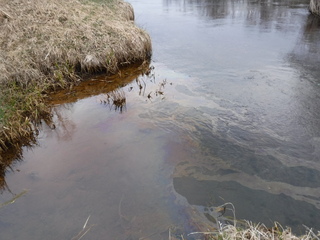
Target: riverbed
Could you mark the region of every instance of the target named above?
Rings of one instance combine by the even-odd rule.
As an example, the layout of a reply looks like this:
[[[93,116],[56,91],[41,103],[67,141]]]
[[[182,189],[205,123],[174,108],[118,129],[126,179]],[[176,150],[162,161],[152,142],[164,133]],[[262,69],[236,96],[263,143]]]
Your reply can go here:
[[[236,218],[272,226],[275,220],[283,226],[290,226],[295,233],[302,234],[306,230],[303,225],[320,230],[320,27],[319,20],[311,16],[307,10],[309,1],[297,0],[286,1],[178,0],[129,0],[135,9],[136,23],[150,34],[153,42],[153,57],[147,74],[133,69],[124,70],[114,78],[98,76],[71,92],[53,98],[53,124],[42,124],[37,146],[24,149],[21,161],[16,162],[5,178],[9,189],[0,196],[1,202],[5,202],[21,192],[25,193],[13,203],[0,208],[0,227],[1,239],[76,239],[77,234],[85,233],[82,239],[168,239],[169,231],[177,236],[191,232],[203,227],[218,228],[213,219],[224,221],[223,217],[234,217],[230,208],[234,206]],[[207,207],[216,208],[230,202],[222,218],[218,212],[208,212]],[[116,96],[126,100],[120,109],[113,101]]]

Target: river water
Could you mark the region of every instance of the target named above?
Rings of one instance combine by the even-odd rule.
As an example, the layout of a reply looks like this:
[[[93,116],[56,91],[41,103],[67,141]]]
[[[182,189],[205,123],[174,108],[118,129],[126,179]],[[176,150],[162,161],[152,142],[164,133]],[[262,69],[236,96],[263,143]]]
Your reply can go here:
[[[206,210],[208,206],[217,207],[225,203],[232,203],[235,209],[236,218],[272,226],[275,220],[299,234],[305,232],[303,225],[320,230],[320,21],[308,14],[308,0],[129,0],[135,9],[136,23],[150,34],[153,42],[153,56],[149,75],[143,75],[136,69],[124,71],[116,79],[100,76],[84,84],[70,94],[61,93],[53,99],[55,130],[43,123],[36,148],[24,149],[22,161],[16,163],[6,177],[8,188],[0,197],[2,203],[21,193],[25,193],[13,203],[0,208],[0,239],[77,239],[88,230],[82,239],[168,239],[169,231],[178,238],[181,234],[209,227],[216,228],[216,223],[208,221],[214,219],[225,223],[225,217],[233,216],[229,205],[223,216],[218,212]],[[125,97],[126,105],[119,109],[107,101],[116,96]],[[114,84],[120,81],[122,88],[114,90]]]

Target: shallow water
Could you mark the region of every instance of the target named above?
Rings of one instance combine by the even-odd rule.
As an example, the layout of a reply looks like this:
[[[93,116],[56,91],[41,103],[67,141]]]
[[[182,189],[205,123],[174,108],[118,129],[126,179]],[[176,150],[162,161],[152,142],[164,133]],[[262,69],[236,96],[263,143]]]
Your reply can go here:
[[[141,76],[134,80],[137,73],[127,72],[127,78],[123,80],[121,92],[126,98],[126,105],[121,113],[106,103],[108,89],[103,87],[115,80],[100,78],[82,86],[83,95],[74,91],[64,104],[56,102],[54,121],[56,128],[52,129],[44,124],[39,137],[39,146],[24,150],[23,161],[17,163],[6,179],[12,194],[18,194],[27,188],[27,193],[1,209],[0,227],[1,239],[71,239],[81,231],[86,219],[90,216],[86,229],[92,226],[83,239],[168,239],[168,229],[174,226],[180,231],[189,232],[196,229],[194,224],[197,220],[206,221],[201,207],[210,205],[215,206],[228,202],[235,206],[237,218],[272,225],[274,220],[289,226],[297,233],[305,233],[303,225],[320,229],[320,67],[320,22],[308,15],[307,7],[308,1],[297,0],[287,1],[264,1],[154,0],[150,1],[130,0],[135,10],[137,24],[149,32],[153,41],[153,70],[150,76]],[[1,203],[13,197],[8,191],[1,195]],[[232,216],[229,210],[226,214]]]

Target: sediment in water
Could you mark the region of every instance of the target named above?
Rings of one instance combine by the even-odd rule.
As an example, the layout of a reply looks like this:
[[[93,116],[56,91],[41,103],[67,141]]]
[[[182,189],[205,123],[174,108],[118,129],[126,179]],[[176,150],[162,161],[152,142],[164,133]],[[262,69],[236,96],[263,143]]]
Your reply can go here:
[[[5,161],[1,156],[9,149],[13,147],[19,149],[22,145],[34,140],[37,133],[37,126],[43,118],[50,118],[50,110],[46,100],[47,94],[62,88],[71,87],[90,75],[97,73],[116,74],[120,68],[134,63],[148,61],[152,54],[151,40],[148,34],[134,24],[134,13],[131,5],[121,0],[33,0],[26,2],[22,0],[0,0],[0,82],[1,86],[0,93],[0,172],[4,172],[10,161]]]

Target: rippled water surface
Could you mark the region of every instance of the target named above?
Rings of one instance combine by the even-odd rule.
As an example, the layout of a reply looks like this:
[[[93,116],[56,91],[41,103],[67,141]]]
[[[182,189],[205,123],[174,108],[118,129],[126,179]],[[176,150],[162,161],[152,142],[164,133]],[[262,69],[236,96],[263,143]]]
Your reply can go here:
[[[289,226],[297,233],[304,233],[305,229],[302,224],[320,230],[320,20],[308,15],[308,0],[267,0],[263,1],[229,0],[130,0],[135,10],[136,23],[150,33],[153,43],[152,71],[148,76],[132,71],[123,71],[119,78],[123,87],[108,94],[119,80],[102,76],[80,86],[78,90],[70,94],[61,93],[55,100],[54,121],[56,128],[52,129],[44,124],[39,137],[39,146],[24,150],[22,161],[14,165],[6,178],[9,189],[1,195],[1,202],[11,199],[13,194],[28,191],[14,202],[0,209],[0,225],[1,239],[71,239],[78,234],[89,217],[85,230],[89,230],[82,239],[168,239],[169,228],[176,234],[187,233],[202,227],[215,226],[204,214],[204,206],[217,206],[229,202],[234,204],[237,218],[264,223],[270,226],[276,221]],[[125,97],[126,103],[123,109],[116,109],[108,100],[116,95]],[[227,210],[226,215],[233,216]]]

